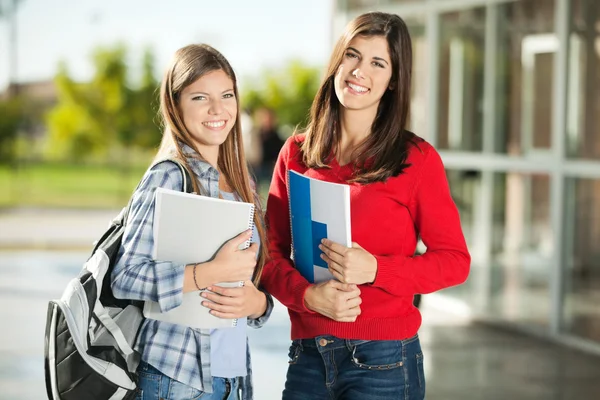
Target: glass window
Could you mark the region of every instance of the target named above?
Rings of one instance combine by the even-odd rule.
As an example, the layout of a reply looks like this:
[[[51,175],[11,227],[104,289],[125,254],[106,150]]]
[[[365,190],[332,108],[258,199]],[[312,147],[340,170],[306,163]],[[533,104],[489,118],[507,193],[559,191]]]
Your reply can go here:
[[[532,326],[548,326],[550,302],[549,287],[551,259],[553,254],[552,241],[552,232],[550,228],[549,193],[550,178],[545,174],[496,173],[494,177],[494,188],[492,262],[490,292],[490,312],[494,317],[513,321]]]
[[[600,179],[568,179],[566,190],[566,207],[565,230],[566,248],[565,297],[564,327],[565,332],[600,342],[600,309],[598,305],[600,298],[600,248],[598,244],[600,240]]]
[[[461,224],[467,245],[471,252],[477,244],[476,232],[478,209],[481,205],[478,200],[480,199],[479,195],[481,188],[481,175],[479,171],[469,170],[447,170],[446,172],[452,196],[455,203],[460,214]],[[449,295],[455,299],[461,300],[471,308],[476,308],[473,303],[477,296],[476,290],[478,290],[479,280],[473,276],[481,271],[473,264],[469,279],[463,284],[445,289],[444,288],[443,293]]]
[[[574,158],[591,159],[600,159],[600,2],[596,0],[573,0],[572,5],[572,29],[570,40],[567,116],[567,155]]]
[[[406,21],[411,37],[413,48],[413,60],[411,90],[411,111],[409,125],[408,129],[427,140],[427,85],[429,69],[428,68],[428,43],[425,36],[425,29],[424,20],[413,18]]]
[[[440,20],[441,45],[440,52],[439,77],[439,89],[438,148],[443,149],[451,149],[471,151],[482,151],[483,86],[485,30],[485,8],[481,7],[464,11],[442,14]]]
[[[494,138],[494,148],[496,152],[514,155],[529,155],[535,153],[548,153],[552,144],[552,113],[554,78],[554,58],[558,48],[558,41],[554,32],[554,0],[523,0],[499,6],[499,25],[497,49],[496,99],[497,105],[497,114]]]

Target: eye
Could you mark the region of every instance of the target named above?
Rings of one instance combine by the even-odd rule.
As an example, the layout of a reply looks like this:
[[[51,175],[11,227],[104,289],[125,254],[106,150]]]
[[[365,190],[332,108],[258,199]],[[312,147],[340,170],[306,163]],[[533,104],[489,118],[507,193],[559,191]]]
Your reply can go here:
[[[232,93],[226,93],[228,94],[224,94],[223,97],[223,98],[227,99],[232,98],[234,98],[234,94]]]
[[[354,53],[350,52],[349,52],[348,52],[344,55],[348,58],[354,59],[359,57]]]
[[[377,67],[381,68],[385,68],[385,66],[381,63],[376,61],[375,60],[372,64]]]
[[[205,100],[206,98],[206,97],[201,95],[198,95],[193,97],[192,98],[193,101]]]

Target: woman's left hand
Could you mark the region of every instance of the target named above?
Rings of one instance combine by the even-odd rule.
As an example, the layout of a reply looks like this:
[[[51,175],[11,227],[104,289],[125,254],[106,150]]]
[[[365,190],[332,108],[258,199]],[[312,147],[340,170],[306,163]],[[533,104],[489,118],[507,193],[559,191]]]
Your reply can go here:
[[[358,284],[371,283],[375,280],[377,271],[377,260],[373,255],[364,249],[357,243],[353,242],[351,248],[342,245],[334,242],[328,239],[323,239],[319,247],[323,253],[320,257],[327,262],[330,271],[336,279],[343,283],[354,284]]]
[[[265,313],[267,306],[266,295],[255,287],[252,281],[246,280],[243,287],[226,288],[215,285],[207,288],[208,291],[201,294],[202,297],[211,301],[203,301],[202,305],[210,309],[210,313],[218,318],[231,319],[246,317],[253,319],[259,318]]]

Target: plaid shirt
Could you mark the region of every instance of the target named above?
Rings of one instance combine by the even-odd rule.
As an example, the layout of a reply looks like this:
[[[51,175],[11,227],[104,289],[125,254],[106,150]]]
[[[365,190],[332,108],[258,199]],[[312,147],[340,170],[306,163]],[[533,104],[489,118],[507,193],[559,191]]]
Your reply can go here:
[[[174,190],[182,190],[183,178],[179,167],[172,163],[160,163],[152,167],[146,172],[134,194],[118,260],[111,277],[111,284],[114,295],[118,298],[135,300],[151,300],[159,303],[162,310],[169,310],[181,305],[184,273],[185,265],[180,265],[170,262],[153,260],[152,253],[154,243],[153,232],[153,224],[156,188],[161,187]],[[210,330],[200,330],[154,320],[145,319],[141,328],[135,348],[141,353],[142,359],[173,379],[200,390],[212,393],[212,377],[210,369]],[[204,190],[212,197],[218,197],[219,172],[207,163],[193,156],[194,152],[190,147],[184,146],[184,152],[188,157],[187,162]],[[247,376],[242,378],[242,395],[244,400],[252,399],[251,365],[249,348],[247,343]],[[258,319],[247,319],[249,327],[259,328],[266,322],[273,308],[273,301],[271,296],[267,294],[267,312]]]

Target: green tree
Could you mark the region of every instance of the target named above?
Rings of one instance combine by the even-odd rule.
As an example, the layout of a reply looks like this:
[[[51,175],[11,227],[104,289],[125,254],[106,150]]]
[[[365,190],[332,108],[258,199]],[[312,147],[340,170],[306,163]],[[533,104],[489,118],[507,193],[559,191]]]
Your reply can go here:
[[[15,145],[20,125],[23,119],[23,110],[21,98],[10,98],[12,99],[0,101],[0,164],[9,164],[15,161],[16,154],[15,149]]]
[[[93,53],[94,75],[90,82],[76,83],[70,77],[65,67],[61,66],[55,80],[58,91],[58,105],[48,113],[47,119],[50,135],[50,153],[56,155],[67,155],[75,159],[82,159],[90,155],[112,153],[121,148],[126,152],[134,146],[154,147],[160,135],[153,121],[154,115],[152,108],[153,94],[157,83],[153,75],[154,58],[150,50],[146,50],[144,56],[141,83],[135,87],[129,83],[129,73],[126,61],[127,52],[124,46],[120,45],[111,48],[99,48]]]
[[[132,101],[128,108],[131,109],[131,124],[135,134],[132,138],[132,144],[142,148],[155,148],[159,145],[161,137],[158,125],[158,87],[159,83],[155,76],[155,58],[153,53],[150,49],[146,49],[143,55],[141,79],[138,89],[133,91],[129,99]]]
[[[242,104],[251,110],[263,107],[271,108],[276,113],[279,123],[293,128],[297,126],[301,127],[305,126],[308,120],[309,112],[312,102],[320,84],[320,69],[306,65],[300,61],[294,60],[287,65],[283,70],[278,71],[268,70],[264,71],[257,84],[249,86],[242,94]]]

